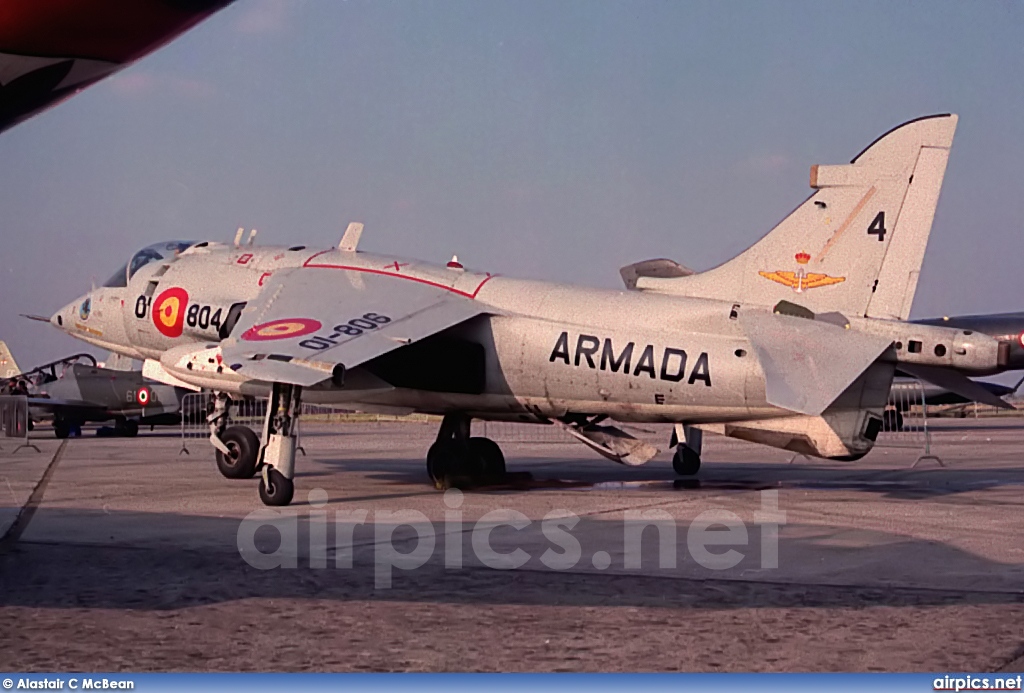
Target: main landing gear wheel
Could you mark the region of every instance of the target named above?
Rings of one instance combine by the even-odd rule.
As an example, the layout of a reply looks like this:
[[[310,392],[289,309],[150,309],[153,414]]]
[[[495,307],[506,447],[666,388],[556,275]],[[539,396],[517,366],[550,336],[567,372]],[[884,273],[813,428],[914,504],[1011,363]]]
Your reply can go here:
[[[216,450],[216,458],[218,469],[224,477],[231,479],[249,479],[255,475],[257,467],[257,458],[260,447],[260,440],[252,430],[245,426],[231,426],[224,431],[220,437],[230,451],[226,456],[222,451]],[[261,498],[263,492],[261,487]]]
[[[136,437],[139,429],[139,422],[133,419],[126,419],[121,425],[116,427],[120,434],[126,437]]]
[[[53,423],[53,428],[56,439],[65,439],[69,437],[70,433],[70,425],[68,422],[61,420],[55,420]]]
[[[446,484],[456,477],[473,477],[477,476],[479,464],[474,464],[475,460],[467,445],[455,440],[436,441],[428,450],[427,459],[427,470],[432,481],[437,485]]]
[[[268,506],[287,506],[292,500],[294,493],[294,485],[293,480],[285,478],[283,474],[271,467],[266,469],[266,473],[259,483],[259,495],[262,502]]]
[[[673,457],[673,468],[676,473],[681,476],[692,476],[698,473],[701,465],[701,459],[699,454],[684,444],[681,444],[676,447],[676,451]]]
[[[461,485],[484,485],[502,482],[506,472],[504,457],[500,448],[494,441],[483,437],[469,437],[470,418],[461,412],[445,415],[436,441],[428,450],[426,462],[428,475],[439,490]]]
[[[498,444],[489,438],[481,437],[471,437],[468,442],[470,454],[477,459],[480,476],[486,481],[499,481],[505,476],[506,468],[504,456]]]

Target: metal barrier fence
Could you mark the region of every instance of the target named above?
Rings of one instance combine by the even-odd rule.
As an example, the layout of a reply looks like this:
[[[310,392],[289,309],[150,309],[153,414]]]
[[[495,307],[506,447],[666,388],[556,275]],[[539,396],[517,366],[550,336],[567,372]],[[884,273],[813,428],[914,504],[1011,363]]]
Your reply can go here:
[[[928,409],[923,384],[917,379],[902,379],[893,382],[876,447],[916,449],[921,451],[913,466],[931,459],[944,467],[943,461],[932,452],[931,434],[928,427]],[[577,442],[559,426],[530,423],[473,420],[472,435],[487,437],[499,443],[516,444],[569,444]],[[329,406],[304,403],[299,421],[299,435],[301,439],[302,427],[325,424],[382,423],[440,423],[440,417],[359,414]],[[213,409],[214,400],[211,393],[189,393],[182,400],[181,453],[189,454],[188,441],[209,440],[209,426],[206,417]],[[261,437],[267,404],[267,398],[246,398],[233,401],[231,409],[231,425],[246,425]],[[632,435],[663,449],[671,433],[671,425],[620,425]],[[424,429],[424,437],[433,437],[435,429]]]
[[[571,443],[575,441],[557,426],[510,422],[474,421],[472,425],[473,435],[488,437],[500,443]],[[371,422],[434,423],[433,419],[440,423],[439,417],[359,414],[329,406],[304,403],[299,423],[301,436],[302,427],[323,424],[366,423]],[[182,400],[181,435],[181,453],[189,454],[189,441],[209,440],[208,414],[213,411],[214,400],[210,392],[188,393]],[[267,403],[267,398],[247,398],[233,401],[230,414],[231,425],[245,425],[261,436]],[[427,437],[432,437],[436,432],[432,427]]]
[[[209,392],[187,393],[183,398],[181,408],[181,449],[178,454],[190,454],[188,442],[197,440],[208,441],[210,433],[207,417],[214,409],[214,396]],[[268,398],[244,398],[232,401],[230,413],[230,425],[243,425],[253,430],[258,436],[262,436]],[[342,421],[349,413],[333,407],[304,403],[298,425],[298,437],[300,441],[296,449],[305,455],[301,442],[303,424],[329,423]]]
[[[480,436],[489,438],[498,443],[572,443],[577,442],[558,426],[547,424],[523,423],[499,421],[480,421],[474,420],[471,428],[473,436]]]
[[[209,440],[210,432],[207,416],[213,411],[214,399],[212,394],[204,392],[186,394],[182,399],[181,412],[181,453],[189,454],[188,441],[195,440]],[[246,398],[238,400],[233,400],[230,413],[230,425],[243,425],[248,427],[261,436],[267,404],[267,398]]]
[[[892,381],[887,406],[883,414],[882,428],[876,442],[878,447],[921,449],[920,454],[912,466],[915,467],[924,460],[932,460],[944,467],[943,461],[932,452],[931,434],[928,427],[928,408],[923,383],[917,379],[901,379]]]
[[[18,442],[17,446],[12,450],[12,454],[24,448],[30,448],[40,453],[40,449],[28,441],[29,425],[29,411],[27,397],[23,395],[5,395],[0,397],[0,441],[7,442]]]

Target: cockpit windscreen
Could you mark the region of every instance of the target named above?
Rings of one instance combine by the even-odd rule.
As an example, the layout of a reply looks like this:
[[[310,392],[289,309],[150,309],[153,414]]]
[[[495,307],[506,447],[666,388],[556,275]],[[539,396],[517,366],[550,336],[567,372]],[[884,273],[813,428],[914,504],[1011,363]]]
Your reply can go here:
[[[146,247],[135,253],[127,264],[118,270],[103,286],[108,287],[126,287],[128,282],[139,269],[152,262],[171,258],[187,249],[196,243],[196,241],[168,241],[154,244]]]

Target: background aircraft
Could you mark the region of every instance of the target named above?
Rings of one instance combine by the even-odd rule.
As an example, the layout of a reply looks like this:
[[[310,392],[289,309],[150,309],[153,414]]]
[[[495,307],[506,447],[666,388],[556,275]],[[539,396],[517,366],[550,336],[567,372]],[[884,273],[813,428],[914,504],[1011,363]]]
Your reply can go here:
[[[55,436],[66,439],[71,433],[79,433],[82,423],[113,421],[116,434],[135,437],[140,425],[172,425],[180,422],[182,398],[187,391],[143,378],[142,372],[100,367],[91,354],[77,354],[21,373],[4,342],[0,342],[0,361],[8,361],[7,375],[0,380],[0,393],[27,395],[32,421],[52,420]]]
[[[1007,370],[1015,370],[1024,369],[1024,312],[1011,312],[990,314],[944,317],[918,320],[912,321],[916,324],[931,326],[943,326],[972,331],[992,336],[1008,344],[1009,346]]]
[[[0,0],[0,132],[110,75],[163,45],[232,1],[220,0]]]

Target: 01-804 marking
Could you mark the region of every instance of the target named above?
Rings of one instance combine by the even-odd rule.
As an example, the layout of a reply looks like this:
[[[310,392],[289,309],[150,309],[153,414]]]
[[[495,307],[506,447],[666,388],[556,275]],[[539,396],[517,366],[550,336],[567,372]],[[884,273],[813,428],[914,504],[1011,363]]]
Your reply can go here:
[[[335,325],[330,333],[321,335],[315,335],[299,342],[299,346],[311,350],[325,350],[380,327],[380,326],[391,322],[391,317],[372,312],[365,314],[361,317],[352,319],[346,322]]]

